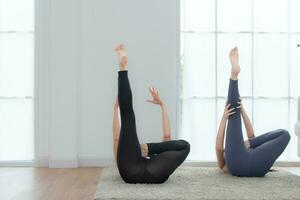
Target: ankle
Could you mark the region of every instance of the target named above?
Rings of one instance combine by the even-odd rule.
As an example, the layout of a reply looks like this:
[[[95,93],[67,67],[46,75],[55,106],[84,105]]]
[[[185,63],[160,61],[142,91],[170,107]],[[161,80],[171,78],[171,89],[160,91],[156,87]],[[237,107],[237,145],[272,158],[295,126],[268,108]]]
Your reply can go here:
[[[230,79],[234,80],[238,80],[238,75],[236,74],[231,74],[231,75]]]
[[[119,71],[126,71],[126,65],[120,64],[119,65]]]

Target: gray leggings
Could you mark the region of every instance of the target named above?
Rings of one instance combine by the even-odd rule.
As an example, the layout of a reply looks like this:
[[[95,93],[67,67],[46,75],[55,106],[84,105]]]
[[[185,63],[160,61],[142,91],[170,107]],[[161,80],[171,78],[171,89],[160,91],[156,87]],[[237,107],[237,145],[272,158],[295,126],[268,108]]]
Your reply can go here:
[[[289,134],[286,130],[280,129],[269,132],[249,140],[250,145],[250,149],[247,149],[244,144],[242,129],[241,116],[240,109],[235,109],[236,113],[229,117],[228,122],[226,137],[225,158],[228,170],[232,175],[239,176],[245,176],[249,177],[254,176],[260,177],[265,175],[270,169],[276,160],[282,153],[286,147],[289,142],[290,138]],[[238,80],[230,80],[228,95],[228,104],[231,104],[231,107],[237,107],[239,99]]]

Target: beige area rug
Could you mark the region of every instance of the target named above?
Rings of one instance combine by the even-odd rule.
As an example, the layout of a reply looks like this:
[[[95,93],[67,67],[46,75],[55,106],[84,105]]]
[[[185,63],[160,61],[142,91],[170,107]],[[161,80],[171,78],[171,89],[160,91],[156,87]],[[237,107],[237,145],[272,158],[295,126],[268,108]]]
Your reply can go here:
[[[170,177],[168,181],[163,184],[126,184],[120,177],[116,168],[105,168],[102,174],[95,196],[95,200],[155,200],[159,199],[166,200],[193,200],[208,199],[221,200],[231,199],[256,200],[260,199],[267,200],[283,199],[290,200],[300,200],[300,177],[283,170],[268,173],[264,178],[246,178],[234,177],[230,175],[221,173],[218,169],[214,168],[192,167],[179,167]]]

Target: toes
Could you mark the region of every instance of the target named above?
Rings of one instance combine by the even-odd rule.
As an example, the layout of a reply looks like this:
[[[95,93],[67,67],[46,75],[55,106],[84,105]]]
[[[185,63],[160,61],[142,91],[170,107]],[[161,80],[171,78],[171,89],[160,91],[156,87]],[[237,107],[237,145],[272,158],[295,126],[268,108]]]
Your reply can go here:
[[[115,51],[118,51],[116,52],[123,50],[125,50],[125,48],[123,44],[119,44],[115,47]]]
[[[120,51],[120,47],[118,46],[116,47],[115,48],[116,53],[117,52]]]

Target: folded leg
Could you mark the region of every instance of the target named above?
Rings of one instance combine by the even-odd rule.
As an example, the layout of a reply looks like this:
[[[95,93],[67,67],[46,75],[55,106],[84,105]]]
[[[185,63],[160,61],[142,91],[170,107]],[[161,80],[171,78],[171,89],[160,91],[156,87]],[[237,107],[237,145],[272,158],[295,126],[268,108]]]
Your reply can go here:
[[[289,143],[290,137],[289,133],[285,130],[278,130],[275,132],[279,135],[278,136],[271,139],[258,146],[250,151],[251,174],[253,176],[264,176],[269,170],[277,159],[282,153],[285,149],[288,143]]]
[[[147,143],[148,149],[148,151],[149,155],[162,153],[163,152],[173,150],[181,150],[187,147],[186,141],[182,140],[169,140],[171,141],[167,141],[156,143]]]
[[[180,142],[183,148],[179,150],[172,150],[164,151],[152,157],[150,158],[152,159],[147,160],[146,166],[147,172],[146,179],[145,181],[149,183],[161,183],[165,182],[168,178],[175,170],[186,158],[188,155],[190,151],[190,147],[189,143],[183,140],[180,141]]]
[[[253,138],[249,139],[250,146],[251,148],[255,148],[261,145],[282,135],[283,134],[285,134],[284,130],[280,129],[279,129],[272,131],[261,135]]]

